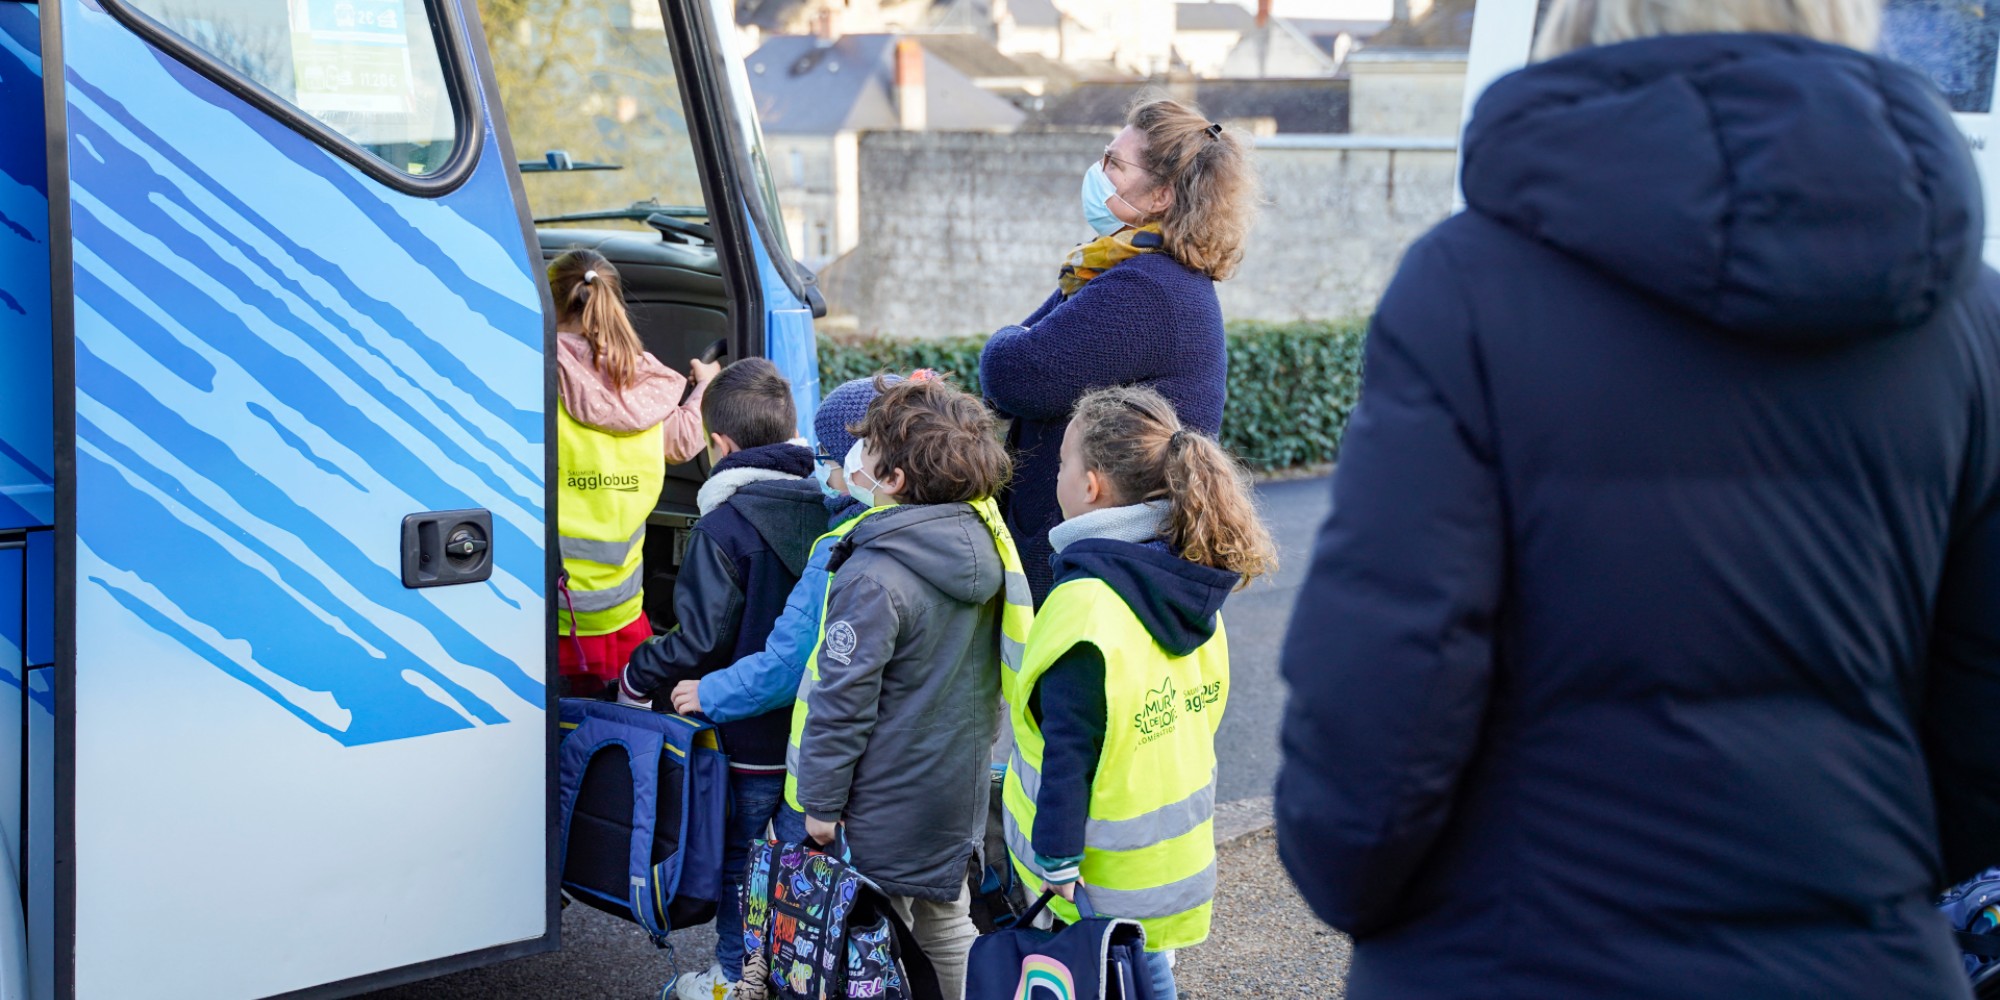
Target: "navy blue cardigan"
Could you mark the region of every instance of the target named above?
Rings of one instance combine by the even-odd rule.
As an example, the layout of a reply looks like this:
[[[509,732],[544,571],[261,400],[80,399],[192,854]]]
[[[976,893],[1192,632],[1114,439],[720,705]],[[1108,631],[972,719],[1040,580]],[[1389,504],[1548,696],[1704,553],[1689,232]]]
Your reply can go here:
[[[1055,492],[1061,440],[1072,409],[1083,395],[1096,388],[1144,384],[1162,393],[1175,407],[1184,425],[1213,436],[1219,432],[1226,393],[1227,361],[1221,312],[1212,280],[1161,252],[1127,259],[1100,275],[1066,301],[1058,292],[1022,324],[997,331],[982,350],[980,384],[990,404],[1014,421],[1008,439],[1016,460],[1016,474],[1002,504],[1038,605],[1053,583],[1048,531],[1062,519]]]

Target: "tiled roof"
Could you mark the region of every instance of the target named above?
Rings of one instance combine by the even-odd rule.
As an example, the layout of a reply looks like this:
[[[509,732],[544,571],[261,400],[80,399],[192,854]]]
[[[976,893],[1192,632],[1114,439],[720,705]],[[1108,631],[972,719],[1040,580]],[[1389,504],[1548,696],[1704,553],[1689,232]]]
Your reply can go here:
[[[1145,93],[1154,92],[1190,99],[1209,117],[1223,121],[1263,118],[1273,119],[1279,133],[1319,134],[1348,132],[1349,84],[1345,78],[1318,78],[1301,80],[1244,79],[1206,79],[1163,86],[1157,81],[1086,82],[1051,100],[1030,122],[1032,128],[1100,128],[1114,130],[1123,125],[1129,107]]]
[[[746,60],[762,129],[773,134],[832,134],[844,131],[897,129],[901,125],[893,97],[895,35],[849,35],[830,42],[811,36],[773,36]],[[1010,129],[1021,123],[1026,115],[1006,101],[985,91],[938,55],[925,51],[926,128],[934,130],[973,130]]]

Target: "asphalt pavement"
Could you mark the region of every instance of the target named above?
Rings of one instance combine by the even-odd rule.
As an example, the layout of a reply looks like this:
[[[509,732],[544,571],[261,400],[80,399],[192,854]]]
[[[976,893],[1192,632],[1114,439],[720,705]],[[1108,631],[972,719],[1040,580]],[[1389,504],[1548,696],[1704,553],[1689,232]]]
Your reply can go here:
[[[1324,477],[1263,483],[1258,491],[1264,515],[1281,551],[1279,573],[1231,597],[1223,611],[1231,652],[1231,693],[1218,739],[1220,800],[1227,802],[1270,796],[1279,761],[1278,732],[1286,690],[1278,675],[1278,655],[1298,591],[1308,568],[1313,539],[1330,506],[1328,482]],[[713,962],[714,934],[708,925],[675,933],[670,951],[655,948],[635,926],[578,904],[564,910],[560,951],[367,994],[368,1000],[535,1000],[539,998],[653,1000],[676,972],[697,973]],[[1230,994],[1211,989],[1201,996]]]

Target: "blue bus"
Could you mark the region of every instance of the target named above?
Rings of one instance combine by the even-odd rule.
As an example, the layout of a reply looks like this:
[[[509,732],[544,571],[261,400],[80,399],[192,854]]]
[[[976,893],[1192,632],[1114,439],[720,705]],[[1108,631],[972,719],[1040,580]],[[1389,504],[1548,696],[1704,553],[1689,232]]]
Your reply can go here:
[[[677,368],[719,339],[733,357],[769,356],[793,381],[807,428],[817,395],[813,284],[786,244],[726,0],[0,0],[0,731],[0,998],[338,996],[558,947],[554,805],[553,321],[543,264],[567,247],[595,246],[622,268],[636,323],[651,352]],[[673,469],[648,535],[648,581],[659,623],[703,468]],[[486,540],[456,586],[405,586],[438,539],[471,532]]]

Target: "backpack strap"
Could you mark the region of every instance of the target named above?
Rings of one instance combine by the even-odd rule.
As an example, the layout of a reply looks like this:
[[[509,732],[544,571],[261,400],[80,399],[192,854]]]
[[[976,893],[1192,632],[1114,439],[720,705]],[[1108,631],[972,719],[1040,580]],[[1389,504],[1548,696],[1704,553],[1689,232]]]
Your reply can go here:
[[[884,910],[896,942],[897,957],[902,964],[911,1000],[945,1000],[935,968],[919,946],[912,931],[903,921],[893,905],[884,905]]]
[[[2000,959],[2000,935],[1971,933],[1963,931],[1955,931],[1956,943],[1963,952],[1988,960]]]

